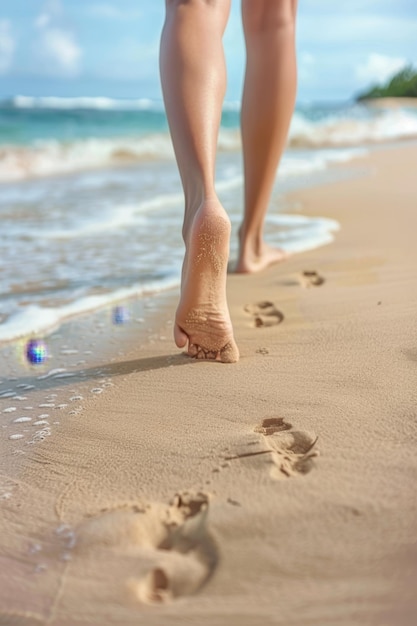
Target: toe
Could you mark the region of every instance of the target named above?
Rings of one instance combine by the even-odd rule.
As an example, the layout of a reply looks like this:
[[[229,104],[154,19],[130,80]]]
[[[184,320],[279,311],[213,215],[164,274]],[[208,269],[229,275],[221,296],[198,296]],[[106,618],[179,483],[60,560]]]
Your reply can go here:
[[[220,358],[221,362],[226,363],[233,363],[239,361],[239,351],[236,343],[232,340],[226,344],[220,352]]]
[[[189,356],[194,357],[198,356],[198,355],[200,351],[199,347],[197,345],[190,343],[189,344],[189,345],[187,353]]]
[[[188,338],[188,337],[184,331],[180,328],[178,324],[175,324],[174,329],[174,339],[177,346],[177,347],[182,348],[187,344]]]

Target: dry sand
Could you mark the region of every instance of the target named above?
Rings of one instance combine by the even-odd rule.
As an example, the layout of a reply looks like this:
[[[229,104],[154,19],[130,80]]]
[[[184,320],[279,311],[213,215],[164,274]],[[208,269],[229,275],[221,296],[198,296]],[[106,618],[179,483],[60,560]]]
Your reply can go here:
[[[394,109],[405,108],[403,107],[416,108],[417,106],[417,98],[407,97],[383,97],[381,98],[373,98],[367,99],[363,101],[369,106],[379,108]]]
[[[52,438],[18,452],[17,442],[7,440],[2,444],[1,479],[11,495],[0,502],[0,624],[34,626],[126,625],[281,626],[410,626],[416,623],[417,602],[415,592],[417,568],[416,528],[417,412],[417,234],[416,144],[378,151],[363,163],[364,176],[299,193],[290,199],[300,202],[300,213],[335,218],[343,225],[334,244],[293,258],[256,276],[230,276],[228,283],[231,311],[242,360],[234,366],[192,361],[177,352],[170,339],[174,299],[169,298],[160,314],[159,335],[168,337],[149,344],[100,369],[115,385],[83,402],[81,413],[68,415]],[[93,367],[89,373],[90,388],[99,374]]]

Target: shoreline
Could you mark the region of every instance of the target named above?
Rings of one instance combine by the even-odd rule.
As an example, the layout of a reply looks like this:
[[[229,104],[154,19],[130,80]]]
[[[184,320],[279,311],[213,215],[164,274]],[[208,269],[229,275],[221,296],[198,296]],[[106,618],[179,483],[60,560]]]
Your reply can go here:
[[[0,186],[42,180],[52,184],[55,178],[78,173],[105,174],[106,170],[125,170],[154,160],[161,162],[174,160],[164,109],[149,102],[149,107],[126,110],[115,108],[101,109],[99,100],[91,99],[85,110],[75,99],[69,107],[59,105],[59,98],[54,100],[55,105],[50,107],[46,101],[29,98],[28,106],[5,108],[0,107],[0,121],[6,126],[15,124],[21,131],[1,134],[0,161],[2,168]],[[417,132],[415,109],[416,105],[413,98],[385,98],[380,102],[369,100],[359,104],[352,100],[297,103],[290,130],[288,146],[295,149],[346,149],[369,143],[385,143],[410,137],[415,139]],[[219,135],[218,153],[240,150],[239,114],[237,109],[231,114],[225,109]],[[97,117],[101,122],[100,129],[91,121]],[[91,112],[86,118],[85,111]]]
[[[163,280],[152,279],[148,282],[140,283],[140,270],[132,286],[121,285],[108,293],[88,294],[76,300],[63,300],[50,307],[37,304],[33,307],[22,307],[21,311],[13,314],[0,324],[0,356],[5,345],[34,336],[46,338],[60,332],[60,327],[89,315],[95,315],[118,306],[152,299],[173,289],[177,289],[180,283],[180,264],[177,277],[167,275]],[[306,218],[303,224],[293,220],[292,204],[288,205],[286,198],[291,191],[313,187],[344,178],[354,177],[361,174],[361,159],[369,152],[364,149],[355,149],[350,158],[326,162],[325,167],[316,167],[306,175],[285,177],[277,182],[280,197],[274,198],[274,205],[267,228],[272,232],[266,233],[270,238],[279,225],[280,220],[285,221],[277,233],[285,233],[290,236],[287,242],[290,251],[304,251],[314,246],[320,247],[323,241],[329,239],[333,230],[332,225],[319,217]],[[231,218],[236,221],[235,197],[241,193],[240,185],[235,189],[230,190],[221,188],[221,198],[227,210],[232,213]],[[231,243],[232,257],[236,252],[236,235],[234,232]],[[285,247],[286,239],[282,242],[271,239],[270,244]],[[302,236],[292,236],[301,227],[305,227]],[[140,308],[140,304],[134,304],[132,308]],[[347,166],[340,169],[340,162]],[[29,323],[33,329],[28,333]],[[3,373],[0,365],[0,379]],[[238,223],[233,223],[236,230]],[[297,215],[296,219],[303,219]]]
[[[398,109],[404,107],[417,108],[417,98],[405,97],[382,97],[378,98],[370,98],[359,101],[371,107],[393,109]]]
[[[185,618],[205,626],[226,626],[232,616],[243,626],[278,624],[283,626],[387,624],[410,626],[416,606],[412,581],[417,571],[417,555],[414,545],[417,516],[414,493],[417,439],[415,428],[415,312],[416,308],[415,189],[413,167],[417,146],[408,144],[371,153],[364,161],[366,175],[288,194],[286,201],[294,207],[293,213],[335,219],[342,224],[334,243],[296,256],[256,276],[228,276],[228,298],[242,361],[235,365],[195,362],[177,352],[170,336],[174,294],[167,295],[143,332],[143,342],[101,364],[86,365],[84,379],[44,377],[38,389],[29,389],[13,414],[1,414],[7,435],[14,415],[19,419],[22,403],[34,406],[26,414],[50,412],[49,427],[60,418],[53,435],[29,447],[20,440],[3,439],[0,466],[0,570],[9,574],[0,576],[0,618],[19,615],[32,625],[73,626],[125,624],[168,625],[183,624]],[[50,396],[64,381],[67,406],[60,409]],[[98,345],[106,331],[98,326],[94,340]],[[33,426],[16,422],[15,431]],[[69,401],[89,388],[82,400]],[[14,384],[31,384],[28,377]]]

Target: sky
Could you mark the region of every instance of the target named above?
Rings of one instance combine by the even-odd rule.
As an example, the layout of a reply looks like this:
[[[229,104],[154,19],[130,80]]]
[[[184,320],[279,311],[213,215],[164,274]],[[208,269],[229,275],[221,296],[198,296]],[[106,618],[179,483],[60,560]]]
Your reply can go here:
[[[0,98],[16,95],[41,96],[99,96],[161,99],[158,60],[159,39],[164,17],[164,0],[0,0]],[[352,0],[338,3],[333,0],[299,0],[297,24],[298,100],[302,102],[319,102],[350,99],[361,90],[386,79],[407,64],[417,65],[417,0]],[[240,13],[240,1],[232,0],[232,9],[224,40],[228,72],[227,100],[239,100],[245,59]]]

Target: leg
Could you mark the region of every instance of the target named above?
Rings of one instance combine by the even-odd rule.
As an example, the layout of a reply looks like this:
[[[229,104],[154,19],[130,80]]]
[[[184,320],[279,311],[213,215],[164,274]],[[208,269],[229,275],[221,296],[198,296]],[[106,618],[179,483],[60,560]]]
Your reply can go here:
[[[230,221],[216,196],[214,185],[214,173],[217,139],[226,84],[226,74],[222,40],[230,9],[230,0],[166,0],[166,19],[162,33],[160,57],[161,82],[170,130],[185,196],[185,210],[183,234],[186,249],[183,267],[180,302],[176,314],[174,337],[178,347],[188,346],[188,354],[199,358],[233,362],[238,360],[239,354],[234,340],[231,322],[226,300],[226,280],[230,235]]]
[[[245,209],[243,222],[239,232],[240,248],[236,272],[255,272],[286,257],[284,251],[270,247],[263,241],[263,225],[277,169],[285,144],[295,102],[296,88],[295,25],[297,0],[242,0],[242,14],[247,54],[246,70],[242,104],[241,119],[245,182]]]

